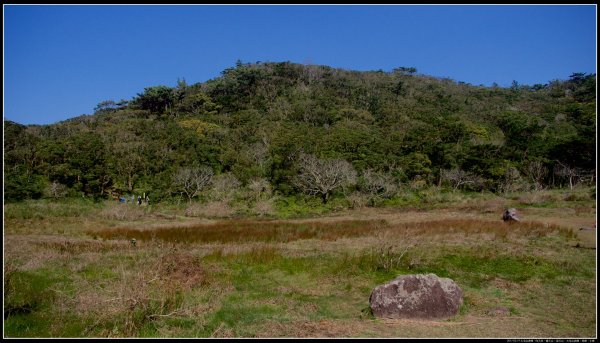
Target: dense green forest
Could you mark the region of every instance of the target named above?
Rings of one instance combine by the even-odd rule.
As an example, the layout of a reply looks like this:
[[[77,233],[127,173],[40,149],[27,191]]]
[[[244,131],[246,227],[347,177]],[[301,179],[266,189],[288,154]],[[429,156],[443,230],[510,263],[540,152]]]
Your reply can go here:
[[[265,196],[302,196],[320,198],[324,202],[360,194],[376,199],[391,199],[401,192],[433,187],[477,192],[486,191],[499,193],[595,183],[596,74],[574,73],[566,80],[554,80],[545,84],[484,87],[418,74],[415,68],[402,67],[389,71],[358,72],[321,66],[284,63],[238,63],[213,80],[191,85],[180,79],[175,87],[159,86],[148,87],[131,100],[106,100],[97,105],[92,115],[85,115],[51,125],[24,125],[4,120],[4,200],[71,197],[106,199],[145,193],[154,201],[221,199],[238,190],[244,190],[250,199]]]

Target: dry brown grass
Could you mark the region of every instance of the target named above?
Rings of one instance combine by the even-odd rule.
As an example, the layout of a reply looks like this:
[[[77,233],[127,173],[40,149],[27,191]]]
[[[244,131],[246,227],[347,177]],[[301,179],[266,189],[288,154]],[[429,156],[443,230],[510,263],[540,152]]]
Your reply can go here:
[[[137,205],[114,203],[110,203],[98,213],[98,216],[105,219],[123,221],[133,221],[138,220],[142,218],[147,215],[146,207],[137,206]]]
[[[116,274],[111,279],[91,281],[85,278],[74,281],[78,285],[76,296],[70,299],[61,299],[64,304],[84,318],[93,318],[93,322],[86,326],[84,335],[91,334],[102,337],[126,337],[137,336],[143,326],[165,318],[192,317],[201,315],[184,302],[184,293],[208,287],[210,278],[199,256],[172,246],[162,249],[156,246],[146,246],[144,250],[128,249],[121,253],[121,257],[111,269]],[[105,256],[100,265],[108,263],[110,256]],[[113,323],[109,328],[105,323]]]
[[[390,229],[396,232],[409,232],[415,236],[452,235],[461,234],[465,235],[482,234],[492,234],[497,238],[506,238],[507,236],[522,237],[543,237],[557,233],[563,235],[568,238],[574,237],[572,230],[557,225],[537,222],[521,222],[505,223],[501,221],[474,219],[447,219],[443,220],[424,221],[408,223],[400,223],[395,225]]]
[[[268,337],[320,338],[351,337],[361,336],[361,332],[365,330],[369,327],[368,323],[356,320],[329,320],[323,319],[318,321],[295,321],[285,324],[275,321],[270,321],[265,323],[258,328],[256,335],[257,338]]]
[[[563,196],[559,194],[551,193],[549,192],[540,191],[536,192],[524,193],[517,198],[517,203],[523,205],[533,205],[542,203],[547,202],[554,202],[558,201],[563,200]]]
[[[228,260],[229,261],[233,260],[242,263],[268,263],[282,256],[282,250],[276,246],[264,243],[255,243],[253,244],[238,245],[234,246],[228,245],[216,249],[204,256],[205,259],[220,261]]]
[[[128,247],[121,242],[110,242],[91,240],[85,240],[63,239],[65,240],[53,241],[39,241],[34,244],[51,251],[56,251],[62,254],[78,255],[84,253],[104,253],[110,251],[126,249]]]
[[[458,204],[454,204],[450,207],[456,210],[463,211],[482,213],[501,213],[507,207],[507,203],[506,199],[500,198],[496,198],[492,199],[483,200],[475,199],[469,199],[464,202]]]
[[[152,269],[156,272],[156,278],[158,278],[165,282],[175,283],[185,288],[190,288],[207,283],[207,273],[202,265],[199,257],[186,252],[174,250],[175,251],[170,251],[162,255]]]
[[[269,216],[275,215],[276,211],[273,203],[273,199],[261,199],[256,202],[256,203],[252,209],[252,213],[260,217]]]
[[[85,314],[94,316],[98,323],[108,322],[115,317],[120,319],[119,324],[112,327],[100,330],[100,336],[113,337],[134,336],[138,334],[141,327],[146,323],[162,316],[175,314],[179,308],[177,297],[178,289],[168,284],[162,285],[160,295],[152,289],[152,280],[142,272],[133,273],[129,275],[121,271],[121,278],[117,283],[112,291],[115,296],[107,299],[102,299],[100,307],[98,304],[83,309]],[[96,302],[102,298],[96,295]],[[94,330],[94,324],[87,327]]]
[[[259,221],[242,220],[238,221],[228,221],[211,224],[191,226],[162,227],[145,230],[125,227],[91,231],[86,231],[90,235],[94,235],[106,239],[135,239],[143,241],[161,240],[171,242],[183,243],[202,242],[243,242],[260,241],[287,242],[297,240],[314,238],[324,240],[335,240],[339,238],[369,235],[384,228],[387,224],[383,221],[354,221],[295,223],[280,221]]]
[[[186,217],[193,217],[216,218],[230,218],[235,214],[235,210],[225,201],[214,201],[203,204],[193,203],[188,205],[184,213]]]

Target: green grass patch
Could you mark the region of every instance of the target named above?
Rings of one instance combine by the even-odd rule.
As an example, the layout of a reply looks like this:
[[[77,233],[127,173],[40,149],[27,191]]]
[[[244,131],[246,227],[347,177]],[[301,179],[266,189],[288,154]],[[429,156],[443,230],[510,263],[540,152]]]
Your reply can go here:
[[[295,195],[297,196],[279,197],[274,201],[274,205],[276,212],[276,216],[283,219],[300,218],[323,215],[339,210],[348,208],[349,202],[344,198],[337,197],[331,198],[325,205],[320,198],[303,195]]]
[[[76,217],[82,217],[87,216],[103,207],[102,203],[87,199],[71,198],[56,200],[47,199],[35,200],[27,200],[20,202],[4,204],[4,213],[5,219],[40,219],[53,218]]]
[[[565,260],[561,261],[551,260],[532,255],[510,256],[503,255],[493,256],[477,256],[465,249],[459,252],[445,255],[433,261],[430,270],[439,276],[451,278],[470,287],[479,288],[485,287],[489,281],[498,278],[518,283],[523,283],[532,279],[536,279],[552,283],[564,283],[562,275],[570,275],[589,279],[594,277],[593,269],[596,266],[586,265],[578,265],[573,261]]]
[[[5,337],[10,337],[14,338],[23,337],[50,337],[52,336],[50,332],[52,324],[52,321],[48,314],[37,312],[32,313],[25,313],[8,316],[4,321],[4,331]]]
[[[224,264],[223,268],[232,270],[230,281],[235,291],[223,302],[220,310],[212,316],[206,332],[214,330],[222,323],[238,334],[249,334],[251,331],[240,331],[238,322],[245,323],[251,326],[261,320],[288,321],[294,319],[307,318],[311,320],[317,320],[325,318],[350,318],[358,316],[368,296],[360,287],[337,289],[336,284],[343,282],[345,278],[331,277],[329,264],[338,257],[334,255],[324,255],[305,257],[288,257],[278,254],[273,258],[262,260],[250,258],[251,252],[226,255],[218,262],[213,254],[206,260]],[[340,294],[355,294],[352,301]],[[247,313],[256,310],[257,314]],[[363,300],[356,303],[355,298]]]
[[[458,282],[470,287],[479,288],[485,287],[493,278],[499,278],[514,282],[521,283],[534,278],[548,281],[566,283],[570,281],[560,276],[568,275],[586,278],[593,278],[595,265],[581,261],[568,259],[562,260],[549,260],[533,255],[508,256],[499,254],[494,256],[494,249],[490,246],[488,252],[485,247],[480,249],[453,249],[437,256],[433,255],[413,266],[411,254],[417,254],[416,251],[404,253],[396,252],[385,249],[369,249],[353,254],[345,253],[334,263],[330,265],[330,272],[337,275],[349,275],[369,277],[377,282],[386,282],[404,274],[423,274],[432,273],[438,276],[451,278]]]
[[[253,325],[262,323],[268,320],[283,320],[281,306],[270,304],[249,303],[242,293],[237,293],[229,296],[221,303],[221,307],[209,316],[208,321],[199,334],[203,337],[209,337],[224,328],[233,330],[235,336],[252,337],[256,334],[253,329]]]
[[[31,271],[12,271],[5,274],[4,305],[4,326],[6,337],[47,337],[52,336],[50,329],[54,323],[61,322],[51,310],[58,291],[72,293],[69,271],[65,269],[50,268]]]
[[[98,281],[111,280],[115,280],[119,278],[119,274],[113,270],[104,265],[100,264],[89,264],[82,269],[78,273],[81,277],[89,281]]]

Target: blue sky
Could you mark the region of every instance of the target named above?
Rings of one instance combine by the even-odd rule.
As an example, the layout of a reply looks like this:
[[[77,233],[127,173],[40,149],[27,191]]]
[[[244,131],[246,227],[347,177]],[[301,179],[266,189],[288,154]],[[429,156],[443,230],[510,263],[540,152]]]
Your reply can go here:
[[[596,73],[596,5],[543,5],[451,6],[439,5],[419,6],[393,5],[367,6],[190,6],[100,6],[4,5],[4,119],[24,124],[48,124],[93,112],[93,108],[103,100],[131,99],[146,87],[158,85],[175,86],[178,78],[184,78],[189,85],[218,77],[225,68],[232,67],[238,59],[247,62],[265,61],[307,63],[356,70],[389,70],[401,66],[416,67],[419,73],[476,84],[508,86],[515,80],[522,84],[546,83],[555,79],[566,79],[574,72]]]

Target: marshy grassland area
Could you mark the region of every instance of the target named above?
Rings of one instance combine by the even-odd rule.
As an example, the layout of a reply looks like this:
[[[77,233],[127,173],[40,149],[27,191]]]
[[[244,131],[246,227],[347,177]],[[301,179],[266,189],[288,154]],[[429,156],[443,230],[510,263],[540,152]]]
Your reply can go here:
[[[525,338],[530,337],[595,337],[597,331],[596,218],[595,188],[574,188],[522,193],[501,196],[485,193],[436,192],[416,201],[377,207],[340,207],[335,203],[276,201],[272,213],[259,216],[234,206],[225,211],[201,212],[197,204],[152,204],[148,206],[71,199],[51,200],[30,200],[4,204],[4,337],[467,337]],[[369,308],[369,296],[374,287],[403,274],[431,273],[452,279],[463,289],[464,301],[457,316],[442,320],[375,319]],[[503,223],[501,215],[507,206],[517,208],[522,222]]]

